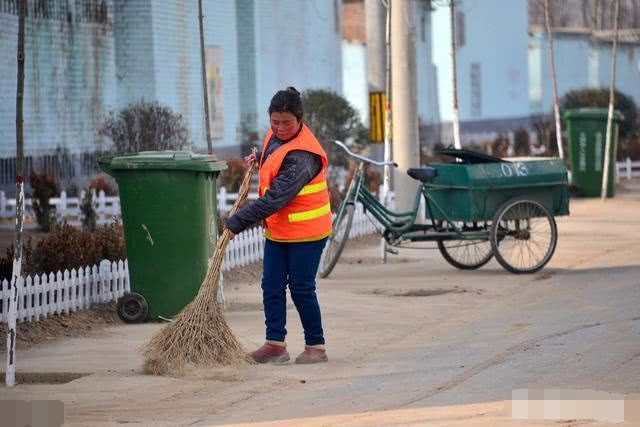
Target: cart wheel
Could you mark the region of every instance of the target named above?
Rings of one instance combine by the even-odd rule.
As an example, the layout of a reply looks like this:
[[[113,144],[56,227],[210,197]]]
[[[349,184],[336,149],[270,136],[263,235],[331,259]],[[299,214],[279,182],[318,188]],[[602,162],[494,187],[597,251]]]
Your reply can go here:
[[[145,298],[141,295],[134,292],[130,292],[118,299],[117,306],[117,313],[120,319],[127,323],[139,323],[145,320],[148,314],[148,304]]]
[[[441,254],[447,262],[458,269],[467,270],[478,269],[490,261],[493,256],[491,244],[489,240],[439,240],[437,243]]]
[[[494,217],[491,232],[491,243],[494,255],[500,264],[507,270],[515,274],[536,272],[546,265],[551,258],[555,250],[557,242],[557,228],[555,220],[549,211],[537,201],[525,198],[516,198],[508,201],[499,208]]]
[[[322,278],[327,278],[335,266],[343,250],[347,240],[353,220],[355,209],[354,203],[346,203],[339,216],[334,219],[333,226],[333,232],[329,238],[321,258],[318,272],[318,276]]]

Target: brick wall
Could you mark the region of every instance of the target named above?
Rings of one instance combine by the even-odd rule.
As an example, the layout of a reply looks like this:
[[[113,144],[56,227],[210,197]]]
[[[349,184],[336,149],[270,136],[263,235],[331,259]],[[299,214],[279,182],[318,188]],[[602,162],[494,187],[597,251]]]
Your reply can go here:
[[[366,33],[364,0],[345,0],[343,3],[343,39],[351,42],[355,41],[366,42]]]

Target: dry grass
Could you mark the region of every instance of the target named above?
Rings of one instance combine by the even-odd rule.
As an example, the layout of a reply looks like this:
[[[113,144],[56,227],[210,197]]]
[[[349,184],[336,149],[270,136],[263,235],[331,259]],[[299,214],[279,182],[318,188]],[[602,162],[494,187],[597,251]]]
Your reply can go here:
[[[187,366],[235,365],[233,364],[251,363],[251,359],[233,334],[225,320],[223,306],[217,300],[221,266],[225,250],[230,238],[230,230],[225,230],[218,240],[215,252],[205,278],[195,299],[182,310],[173,321],[156,333],[144,349],[144,372],[156,375],[181,375]],[[254,167],[247,170],[239,192],[238,198],[231,212],[232,216],[246,198],[249,190],[251,177]]]
[[[18,349],[24,349],[44,342],[48,342],[63,337],[71,337],[92,335],[97,333],[106,327],[121,323],[116,314],[115,302],[101,304],[93,304],[90,309],[63,314],[51,315],[39,321],[17,322],[16,343]],[[2,323],[0,327],[0,348],[6,349],[6,324]]]

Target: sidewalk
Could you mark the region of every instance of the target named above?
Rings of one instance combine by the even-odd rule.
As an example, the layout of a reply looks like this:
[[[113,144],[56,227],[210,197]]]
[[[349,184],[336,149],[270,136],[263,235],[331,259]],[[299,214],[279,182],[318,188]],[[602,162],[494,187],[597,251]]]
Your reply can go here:
[[[77,373],[86,375],[64,384],[21,384],[11,390],[0,387],[0,399],[56,399],[65,402],[67,425],[212,425],[262,422],[266,425],[537,425],[558,425],[558,421],[513,421],[503,406],[514,388],[584,388],[625,393],[640,391],[639,317],[640,295],[640,215],[640,192],[627,185],[617,198],[603,203],[598,200],[572,200],[570,217],[558,218],[559,240],[556,254],[546,269],[534,275],[515,275],[505,272],[494,260],[478,271],[459,271],[448,265],[436,250],[403,250],[386,265],[378,264],[376,240],[368,245],[347,245],[347,251],[330,278],[318,281],[330,363],[316,365],[256,365],[191,371],[182,379],[142,375],[140,348],[159,327],[158,324],[110,326],[97,336],[56,340],[17,353],[18,373]],[[224,288],[231,310],[226,315],[231,328],[249,351],[264,340],[259,279],[248,277]],[[302,331],[294,308],[288,310],[288,349],[294,356],[303,349]],[[606,425],[579,420],[565,425]]]

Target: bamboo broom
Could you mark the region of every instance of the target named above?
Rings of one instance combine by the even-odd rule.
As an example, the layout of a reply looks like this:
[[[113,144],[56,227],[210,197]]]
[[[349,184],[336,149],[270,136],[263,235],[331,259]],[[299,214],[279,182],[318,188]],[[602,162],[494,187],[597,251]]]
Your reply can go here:
[[[253,362],[233,334],[225,320],[222,305],[217,299],[221,266],[225,251],[230,239],[230,231],[225,229],[217,243],[211,264],[196,296],[174,319],[154,335],[144,348],[144,372],[156,375],[181,375],[187,365],[202,366],[209,366],[218,364],[227,365]],[[246,172],[235,203],[231,211],[231,215],[235,214],[248,195],[251,177],[255,169],[255,161]]]

